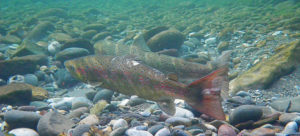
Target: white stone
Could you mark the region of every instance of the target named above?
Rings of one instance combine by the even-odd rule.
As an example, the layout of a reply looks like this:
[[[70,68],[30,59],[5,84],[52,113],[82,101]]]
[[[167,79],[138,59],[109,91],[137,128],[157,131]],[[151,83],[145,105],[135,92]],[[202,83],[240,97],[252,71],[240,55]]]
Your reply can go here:
[[[60,43],[56,41],[52,41],[48,46],[48,52],[52,54],[53,55],[60,51],[61,45]]]
[[[277,31],[273,33],[272,36],[276,36],[284,33],[281,31]]]
[[[169,129],[167,128],[163,128],[159,130],[155,135],[156,136],[167,136],[171,135],[171,133]]]
[[[178,107],[176,107],[176,111],[174,115],[176,117],[190,118],[194,118],[194,114],[190,111],[186,109]]]
[[[150,132],[141,130],[129,129],[125,132],[128,136],[153,136]]]
[[[128,125],[127,121],[123,119],[120,119],[116,121],[113,123],[113,130],[115,130],[122,127],[128,127]]]
[[[35,130],[27,128],[16,128],[18,129],[14,129],[8,132],[10,134],[12,134],[16,136],[39,136],[39,135]]]
[[[216,37],[211,37],[213,38],[209,38],[205,40],[205,43],[208,44],[212,44],[216,43]]]

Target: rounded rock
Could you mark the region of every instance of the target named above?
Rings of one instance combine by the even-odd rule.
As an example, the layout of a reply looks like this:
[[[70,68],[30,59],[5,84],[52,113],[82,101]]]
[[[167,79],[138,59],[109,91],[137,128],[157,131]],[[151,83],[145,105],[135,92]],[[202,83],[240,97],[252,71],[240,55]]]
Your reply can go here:
[[[36,76],[33,74],[27,74],[24,76],[25,82],[25,83],[30,84],[34,86],[37,86],[38,84],[38,80],[37,76]]]
[[[236,125],[237,124],[251,120],[256,121],[260,119],[262,117],[263,113],[262,109],[257,107],[258,106],[250,105],[243,105],[238,107],[230,114],[229,119],[230,124]]]
[[[21,111],[13,110],[12,111],[6,112],[4,116],[4,120],[7,122],[11,129],[17,128],[21,128],[25,127],[26,128],[30,128],[35,129],[41,117],[40,115],[34,112]]]
[[[89,51],[87,49],[81,48],[71,47],[73,48],[68,48],[61,51],[56,54],[55,57],[56,60],[64,62],[64,61],[80,57],[85,56],[89,54]]]
[[[187,118],[179,117],[172,117],[168,118],[165,122],[166,123],[168,123],[174,126],[181,125],[190,126],[192,124],[192,120]]]
[[[129,136],[154,136],[152,134],[147,131],[139,130],[132,129],[128,129],[125,133],[126,134]]]
[[[154,135],[155,134],[161,129],[165,127],[164,126],[159,124],[157,125],[155,125],[149,128],[148,131],[149,132]]]
[[[127,121],[123,119],[121,119],[117,120],[117,121],[113,123],[113,130],[123,127],[127,128],[128,126],[128,125]]]
[[[220,126],[218,130],[218,135],[223,136],[236,136],[237,135],[233,128],[227,125],[228,124],[224,124]]]
[[[159,130],[155,135],[156,136],[169,136],[171,133],[169,129],[167,128],[163,128]]]
[[[110,90],[106,89],[101,89],[103,90],[98,91],[96,95],[94,97],[93,102],[96,103],[101,100],[107,100],[105,101],[110,102],[113,94],[114,94],[114,92]]]
[[[280,133],[287,134],[293,134],[298,132],[298,127],[297,123],[293,121],[294,122],[289,122],[285,127],[283,131]]]
[[[79,125],[75,127],[72,133],[72,136],[82,136],[83,133],[88,132],[89,132],[90,128],[90,125]]]
[[[39,135],[35,130],[27,128],[16,128],[18,129],[14,129],[8,132],[8,134],[13,134],[15,136],[39,136]]]

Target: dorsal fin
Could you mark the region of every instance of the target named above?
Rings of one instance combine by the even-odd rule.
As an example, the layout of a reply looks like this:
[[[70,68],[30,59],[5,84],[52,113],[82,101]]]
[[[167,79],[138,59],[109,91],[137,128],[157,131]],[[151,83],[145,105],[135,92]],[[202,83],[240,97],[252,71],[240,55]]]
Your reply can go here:
[[[135,46],[144,51],[151,52],[151,51],[147,45],[142,34],[139,34],[134,37],[134,42],[133,40],[132,46]]]

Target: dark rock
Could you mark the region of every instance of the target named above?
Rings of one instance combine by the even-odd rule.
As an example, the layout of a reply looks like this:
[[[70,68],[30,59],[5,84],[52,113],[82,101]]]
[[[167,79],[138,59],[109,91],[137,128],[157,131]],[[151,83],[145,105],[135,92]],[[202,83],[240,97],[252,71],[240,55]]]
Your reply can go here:
[[[48,107],[48,103],[41,101],[32,101],[30,104],[30,106],[33,106],[37,108],[38,110],[43,109],[47,107]]]
[[[167,30],[159,33],[154,36],[147,41],[147,44],[151,50],[155,52],[158,51],[165,49],[179,49],[183,43],[183,42],[185,38],[183,34],[176,30]]]
[[[81,136],[84,134],[82,133],[89,132],[90,128],[90,125],[79,125],[75,127],[72,133],[72,136]]]
[[[34,27],[34,29],[30,32],[29,32],[25,38],[26,42],[27,40],[30,41],[35,42],[39,41],[47,35],[49,31],[51,31],[55,29],[54,25],[49,22],[42,22],[40,23]]]
[[[40,71],[37,71],[33,74],[39,79],[37,80],[41,81],[45,80],[46,76],[46,73],[42,71],[38,70]]]
[[[87,40],[83,39],[73,39],[66,42],[66,43],[62,45],[61,50],[65,50],[63,49],[74,47],[87,49],[89,52],[93,54],[94,53],[94,49],[92,44]]]
[[[25,83],[36,86],[38,85],[38,78],[33,74],[26,74],[24,77]]]
[[[68,119],[64,116],[57,112],[53,111],[51,112],[49,112],[43,116],[42,117],[39,121],[38,123],[37,130],[39,134],[39,135],[44,136],[56,136],[61,133],[64,132],[66,133],[69,129],[71,129],[73,125],[74,125],[72,121]]]
[[[160,129],[164,128],[164,126],[159,124],[157,125],[155,125],[149,128],[148,131],[149,132],[153,135],[155,135]]]
[[[238,124],[244,122],[246,122],[250,120],[256,121],[260,119],[262,117],[263,113],[262,109],[257,107],[258,106],[248,105],[243,105],[238,107],[230,114],[229,119],[230,124],[234,124],[232,125]]]
[[[38,109],[34,106],[21,106],[17,108],[19,109],[17,110],[22,111],[35,111]]]
[[[288,98],[277,100],[271,103],[270,106],[278,111],[285,112],[300,112],[300,96],[299,96],[292,98]]]
[[[156,27],[150,30],[145,32],[143,35],[144,39],[146,42],[152,37],[157,34],[161,32],[170,29],[168,27],[164,26],[158,26],[160,27]]]
[[[102,24],[90,24],[86,26],[82,29],[85,31],[91,30],[95,30],[99,32],[105,30],[106,27]]]
[[[58,86],[61,87],[68,87],[73,85],[78,82],[78,81],[74,79],[66,69],[58,69],[54,75],[55,78]]]
[[[134,106],[145,103],[146,101],[146,100],[138,97],[134,97],[132,98],[131,98],[127,104],[131,106]]]
[[[67,60],[76,58],[88,55],[89,53],[90,52],[86,49],[82,48],[78,48],[72,47],[73,48],[68,48],[61,51],[56,54],[55,57],[56,60],[61,61],[63,62]]]
[[[96,103],[101,100],[107,100],[105,101],[110,102],[113,94],[114,94],[114,92],[110,90],[106,89],[101,89],[103,90],[98,91],[93,100],[93,103]]]
[[[6,112],[4,116],[4,120],[8,123],[10,128],[12,129],[17,128],[24,128],[22,127],[36,129],[39,119],[40,121],[41,116],[38,114],[34,112],[20,111],[14,110],[12,111]]]
[[[1,69],[0,73],[0,77],[6,80],[11,76],[13,75],[22,74],[32,73],[36,70],[38,65],[43,65],[47,64],[48,60],[46,56],[42,55],[31,55],[27,56],[14,58],[10,60],[0,61],[0,69]]]
[[[85,95],[89,100],[93,101],[94,97],[97,93],[96,91],[92,91],[85,94]]]
[[[176,129],[172,131],[171,134],[173,136],[190,136],[192,135],[180,129]]]
[[[28,40],[26,40],[22,42],[21,46],[17,46],[19,47],[11,54],[12,59],[14,57],[22,57],[28,55],[46,55],[48,53],[46,48],[38,45],[35,43]]]
[[[20,83],[14,83],[12,84],[11,84],[3,86],[0,87],[0,103],[4,104],[19,105],[28,105],[32,98],[32,92],[31,88],[24,84]]]

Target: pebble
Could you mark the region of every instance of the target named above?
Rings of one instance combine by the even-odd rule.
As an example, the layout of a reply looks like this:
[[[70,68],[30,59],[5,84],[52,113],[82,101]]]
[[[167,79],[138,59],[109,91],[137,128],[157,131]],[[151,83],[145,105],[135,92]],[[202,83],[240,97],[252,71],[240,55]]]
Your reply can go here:
[[[176,117],[190,118],[194,118],[194,114],[190,111],[186,109],[178,107],[176,107],[176,111],[174,115]]]
[[[72,136],[82,136],[83,133],[88,132],[89,132],[90,129],[90,125],[83,124],[79,124],[81,125],[76,126],[73,131],[72,134]]]
[[[262,109],[257,107],[258,106],[250,105],[243,105],[241,106],[240,106],[233,110],[234,111],[230,114],[229,119],[230,124],[234,125],[251,120],[255,121],[259,120],[262,116],[263,112]]]
[[[192,124],[192,120],[187,118],[179,117],[172,117],[168,118],[165,122],[166,123],[168,123],[174,126],[181,125],[190,126]]]
[[[114,94],[114,92],[110,90],[106,89],[101,89],[103,90],[98,91],[96,95],[95,95],[93,99],[93,103],[96,103],[101,100],[107,100],[105,101],[110,102],[113,94]]]
[[[125,133],[126,135],[131,136],[154,136],[152,134],[147,131],[132,129],[128,129]]]
[[[167,128],[163,128],[159,130],[155,135],[156,136],[169,136],[171,133],[169,129]]]
[[[121,127],[119,128],[118,128],[114,130],[110,133],[110,136],[123,136],[125,133],[127,129],[127,127]]]
[[[293,134],[298,132],[298,127],[297,123],[293,121],[294,122],[289,122],[285,127],[283,131],[280,133],[287,134]]]
[[[35,130],[27,128],[16,128],[18,129],[14,129],[8,132],[8,134],[13,134],[15,136],[39,136],[39,135]]]
[[[120,119],[116,120],[113,124],[113,130],[123,127],[127,128],[128,126],[128,124],[126,120],[122,119]]]
[[[233,128],[227,125],[228,124],[224,124],[220,126],[218,130],[218,135],[221,136],[236,136],[237,135]]]
[[[39,85],[38,84],[38,80],[37,76],[36,76],[33,74],[28,74],[24,75],[24,77],[25,83],[35,86]]]
[[[156,125],[155,125],[149,128],[148,131],[149,132],[154,135],[155,134],[161,129],[165,127],[164,126],[160,124]]]
[[[80,121],[79,124],[93,125],[97,125],[100,121],[98,117],[96,115],[92,114],[89,115]]]
[[[56,41],[52,41],[48,46],[48,48],[47,48],[49,53],[52,55],[54,55],[60,51],[62,45],[60,43]]]
[[[15,110],[11,110],[13,111],[9,111],[4,114],[4,119],[10,127],[11,129],[18,128],[22,128],[22,127],[35,129],[41,117],[40,115],[34,112],[21,111]]]

